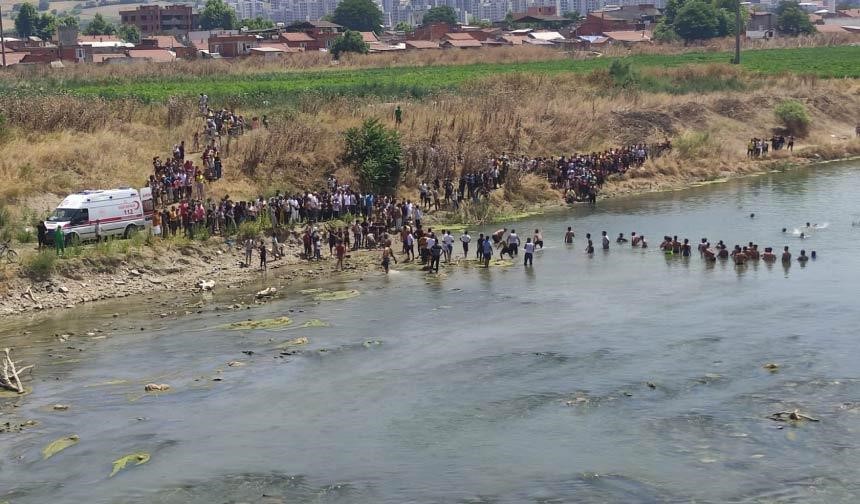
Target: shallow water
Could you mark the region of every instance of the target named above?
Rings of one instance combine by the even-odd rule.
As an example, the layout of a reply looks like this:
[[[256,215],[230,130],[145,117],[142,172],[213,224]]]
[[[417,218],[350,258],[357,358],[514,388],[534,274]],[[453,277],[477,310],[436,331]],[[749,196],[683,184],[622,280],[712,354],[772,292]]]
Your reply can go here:
[[[35,419],[41,424],[18,434],[0,434],[0,502],[25,503],[416,502],[499,503],[614,502],[856,502],[859,496],[860,375],[857,370],[857,284],[860,280],[859,227],[860,164],[853,163],[746,179],[679,192],[625,199],[514,224],[522,236],[540,226],[547,244],[529,271],[521,266],[455,269],[431,280],[412,270],[331,287],[362,291],[355,299],[318,303],[296,289],[287,298],[250,311],[195,314],[175,320],[133,320],[134,305],[115,305],[75,310],[27,327],[10,327],[0,338],[16,346],[21,359],[40,363],[33,392],[0,421]],[[666,258],[656,249],[663,234],[766,246],[815,249],[820,257],[805,267],[706,265],[699,259]],[[615,246],[590,258],[583,253],[585,232],[598,234],[645,233],[652,247],[646,251]],[[222,327],[232,321],[285,315],[296,319],[288,329],[237,331]],[[112,460],[140,451],[151,453],[151,461],[109,477]],[[822,421],[792,425],[768,420],[770,413],[797,408]],[[80,443],[44,461],[39,451],[50,441],[72,434],[80,435]],[[281,356],[276,344],[303,335],[311,341],[298,354]],[[809,222],[830,224],[803,241],[789,232]],[[144,383],[170,383],[169,393],[143,394]],[[561,239],[567,224],[576,227],[576,244],[566,248]],[[109,338],[93,341],[82,333],[102,327]],[[330,327],[299,328],[310,319],[324,319]],[[74,331],[71,341],[59,344],[52,333]],[[776,373],[761,368],[768,361],[781,365]],[[70,404],[68,412],[51,411],[55,403]],[[24,328],[33,331],[26,346],[19,335]],[[235,359],[247,365],[227,367]]]

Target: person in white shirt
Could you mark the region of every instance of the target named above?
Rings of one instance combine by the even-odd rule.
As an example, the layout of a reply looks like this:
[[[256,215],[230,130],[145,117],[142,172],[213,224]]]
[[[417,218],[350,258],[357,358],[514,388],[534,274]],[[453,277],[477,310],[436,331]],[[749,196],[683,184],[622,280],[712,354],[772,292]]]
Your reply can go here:
[[[471,237],[466,229],[460,237],[460,240],[462,244],[465,259],[468,258],[469,246],[470,241],[471,243]]]
[[[518,247],[520,243],[520,239],[513,228],[507,238],[508,248],[508,252],[511,257],[518,255]]]
[[[446,262],[450,262],[453,250],[453,246],[454,238],[447,230],[443,230],[443,235],[442,239],[443,245],[443,253],[445,257]]]
[[[603,250],[609,250],[610,241],[606,231],[602,231],[602,246]]]
[[[524,266],[532,266],[533,261],[533,257],[535,246],[531,238],[527,238],[527,240],[524,246]]]

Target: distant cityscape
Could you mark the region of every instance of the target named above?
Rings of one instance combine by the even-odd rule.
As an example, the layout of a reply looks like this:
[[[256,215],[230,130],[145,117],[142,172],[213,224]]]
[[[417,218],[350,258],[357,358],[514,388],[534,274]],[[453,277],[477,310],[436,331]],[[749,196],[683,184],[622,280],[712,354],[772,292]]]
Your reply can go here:
[[[425,12],[432,7],[447,6],[453,8],[458,17],[458,21],[464,24],[475,22],[500,22],[510,13],[524,13],[534,7],[553,7],[559,15],[570,12],[577,12],[583,15],[611,5],[621,6],[642,4],[644,0],[442,0],[376,0],[383,13],[385,26],[390,28],[402,23],[413,25],[420,25]],[[295,22],[317,20],[333,13],[338,4],[338,0],[228,0],[228,4],[235,9],[240,19],[259,17],[287,24]],[[659,9],[665,8],[666,0],[653,0],[648,3]]]

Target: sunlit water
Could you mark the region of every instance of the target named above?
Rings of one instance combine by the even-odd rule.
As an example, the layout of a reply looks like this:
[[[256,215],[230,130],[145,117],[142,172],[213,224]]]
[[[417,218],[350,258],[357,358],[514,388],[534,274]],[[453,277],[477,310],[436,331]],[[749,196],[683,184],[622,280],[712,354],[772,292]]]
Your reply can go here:
[[[540,226],[548,247],[536,255],[534,268],[458,268],[432,279],[417,271],[402,271],[340,286],[363,292],[357,299],[318,303],[299,293],[250,311],[195,314],[175,320],[136,320],[122,304],[65,313],[50,321],[8,331],[1,339],[14,343],[23,360],[41,358],[33,393],[1,421],[35,418],[41,424],[20,434],[0,434],[0,499],[14,503],[221,502],[465,503],[646,502],[856,502],[860,496],[860,408],[857,295],[860,278],[860,210],[860,166],[855,163],[748,179],[681,192],[628,199],[513,224],[523,237]],[[767,246],[815,249],[820,257],[806,266],[704,264],[696,253],[688,260],[664,257],[656,247],[664,234]],[[584,234],[644,232],[652,247],[646,251],[616,246],[586,257]],[[219,326],[232,321],[286,315],[296,318],[293,329],[229,332]],[[109,339],[82,344],[78,336],[61,345],[51,335],[68,329],[78,333],[116,323]],[[109,478],[112,460],[140,450],[152,454],[149,462]],[[80,443],[44,461],[40,451],[48,442],[70,434],[80,435]],[[793,425],[767,419],[772,412],[797,409],[821,420]],[[300,355],[280,356],[274,344],[301,335],[311,339]],[[830,224],[803,241],[790,232],[808,222]],[[143,383],[171,383],[171,393],[143,395]],[[309,318],[328,321],[330,328],[296,328]],[[561,243],[568,224],[578,233],[573,247]],[[18,335],[23,328],[34,331],[27,349]],[[761,366],[769,361],[781,366],[774,374]],[[51,411],[55,403],[69,404],[68,412]],[[245,367],[226,367],[232,359],[246,362]]]

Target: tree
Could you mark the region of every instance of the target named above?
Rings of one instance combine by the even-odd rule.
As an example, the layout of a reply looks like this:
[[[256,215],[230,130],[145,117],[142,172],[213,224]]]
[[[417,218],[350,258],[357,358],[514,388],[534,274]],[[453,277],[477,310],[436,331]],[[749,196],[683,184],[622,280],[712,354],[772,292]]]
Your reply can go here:
[[[62,17],[58,20],[58,26],[73,28],[79,28],[79,20],[75,17],[66,15]]]
[[[333,16],[334,22],[343,26],[348,29],[363,32],[367,32],[372,31],[378,33],[381,31],[381,27],[383,20],[383,15],[376,3],[372,0],[343,0],[336,8]]]
[[[114,35],[116,32],[116,27],[112,24],[107,22],[100,13],[96,13],[93,19],[86,28],[83,33],[86,35]]]
[[[126,42],[136,44],[140,44],[141,34],[137,27],[133,25],[123,25],[118,28],[117,34],[119,38]]]
[[[398,133],[394,130],[386,128],[375,117],[364,121],[363,126],[351,128],[345,132],[346,147],[343,157],[344,161],[355,168],[360,179],[363,189],[376,193],[393,194],[399,180],[401,168],[401,158],[402,150]]]
[[[578,11],[574,10],[575,11],[568,11],[563,13],[562,16],[563,18],[574,21],[578,21],[582,19],[581,15]]]
[[[26,2],[21,5],[14,22],[16,31],[19,37],[24,38],[35,35],[39,25],[39,16],[34,6],[30,2]]]
[[[777,119],[782,122],[786,129],[791,133],[798,136],[805,136],[808,132],[808,130],[811,120],[804,104],[796,100],[790,99],[781,101],[775,108],[774,113]]]
[[[44,40],[50,40],[56,31],[57,20],[56,17],[49,13],[43,13],[38,19],[35,35]]]
[[[235,29],[238,23],[236,12],[222,0],[207,0],[204,8],[199,17],[201,27],[206,30],[219,29]]]
[[[395,31],[402,31],[406,33],[410,33],[414,32],[414,29],[411,24],[408,23],[404,21],[400,21],[395,27]]]
[[[367,43],[363,39],[360,32],[348,30],[335,40],[331,48],[331,53],[335,59],[339,59],[340,55],[345,52],[353,52],[362,54],[366,54],[369,48]]]
[[[712,4],[704,2],[700,0],[688,0],[677,12],[673,25],[674,32],[687,43],[691,41],[707,39],[715,37],[719,35],[720,25],[719,14],[716,8]]]
[[[671,24],[667,23],[665,18],[663,18],[655,25],[652,36],[652,40],[659,42],[673,42],[678,40],[679,38]]]
[[[422,24],[427,25],[435,23],[446,23],[451,26],[457,26],[457,17],[453,8],[444,4],[443,6],[433,7],[428,10],[424,15],[422,19]]]
[[[777,29],[784,34],[796,36],[803,34],[811,34],[816,32],[816,29],[809,19],[808,15],[799,6],[797,2],[793,1],[781,1],[776,10],[777,18]]]
[[[243,28],[247,28],[249,30],[264,30],[274,28],[274,22],[272,21],[258,16],[258,17],[250,19],[245,19],[240,23]]]

